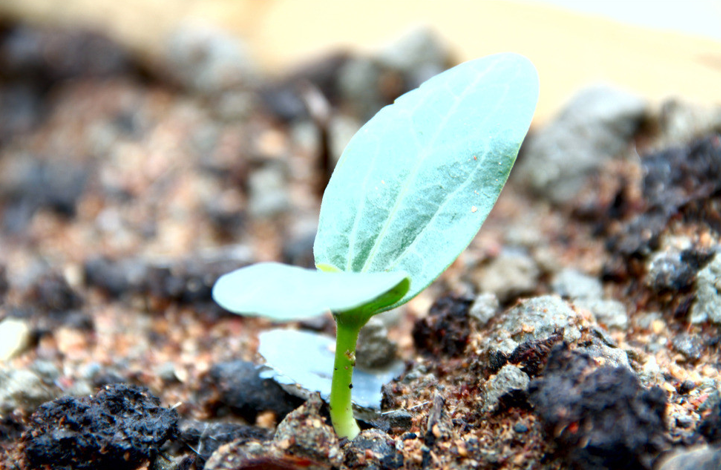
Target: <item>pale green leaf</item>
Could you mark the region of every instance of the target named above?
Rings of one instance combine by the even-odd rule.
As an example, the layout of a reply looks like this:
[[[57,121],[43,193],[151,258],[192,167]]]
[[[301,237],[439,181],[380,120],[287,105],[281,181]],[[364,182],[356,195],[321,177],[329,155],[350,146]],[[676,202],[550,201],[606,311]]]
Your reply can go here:
[[[436,76],[383,109],[356,134],[346,148],[324,194],[314,251],[317,265],[330,266],[344,272],[380,272],[405,271],[411,278],[410,290],[402,299],[385,309],[405,303],[426,287],[450,265],[475,236],[504,186],[531,121],[538,96],[538,78],[534,67],[526,58],[515,54],[499,54],[464,63]]]
[[[215,301],[226,310],[239,314],[260,315],[279,321],[283,321],[310,317],[327,311],[342,312],[360,309],[374,311],[396,302],[408,291],[407,274],[401,271],[389,273],[359,273],[325,272],[305,269],[277,263],[259,263],[232,272],[222,276],[214,285],[212,294]]]

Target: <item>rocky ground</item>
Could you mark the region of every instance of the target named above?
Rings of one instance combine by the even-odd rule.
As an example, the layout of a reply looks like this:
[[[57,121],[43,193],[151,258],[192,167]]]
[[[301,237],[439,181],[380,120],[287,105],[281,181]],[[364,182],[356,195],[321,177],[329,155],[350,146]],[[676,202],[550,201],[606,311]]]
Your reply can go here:
[[[210,288],[218,275],[256,261],[277,260],[309,267],[321,193],[344,143],[381,106],[453,63],[440,41],[420,30],[368,57],[339,53],[278,77],[264,77],[222,34],[209,30],[181,30],[158,64],[138,63],[128,52],[102,37],[77,31],[51,31],[6,24],[0,35],[0,459],[3,468],[224,469],[358,468],[629,469],[716,469],[721,467],[721,378],[719,374],[721,327],[721,110],[670,101],[658,108],[616,89],[595,87],[579,93],[554,121],[532,130],[509,183],[481,232],[453,266],[429,289],[399,311],[377,323],[358,353],[388,357],[393,350],[404,364],[402,375],[384,386],[380,412],[361,423],[368,429],[352,442],[339,441],[328,424],[326,405],[314,395],[302,399],[259,372],[258,334],[279,325],[225,313],[210,299]],[[282,327],[333,334],[333,319],[325,317]]]

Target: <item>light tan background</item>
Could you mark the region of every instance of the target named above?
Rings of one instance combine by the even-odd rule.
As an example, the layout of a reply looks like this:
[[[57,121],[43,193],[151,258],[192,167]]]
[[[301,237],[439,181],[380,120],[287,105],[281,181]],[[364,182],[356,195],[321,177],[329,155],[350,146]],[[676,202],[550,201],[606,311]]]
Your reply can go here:
[[[654,101],[674,96],[702,104],[721,104],[721,42],[677,33],[662,32],[618,23],[599,17],[588,16],[538,4],[527,4],[504,1],[434,0],[62,0],[1,0],[0,15],[19,17],[35,22],[88,25],[107,32],[149,58],[161,53],[166,36],[182,22],[210,22],[237,35],[247,43],[254,58],[269,73],[279,73],[309,57],[342,46],[362,50],[371,50],[418,24],[430,24],[449,44],[460,61],[502,51],[515,51],[528,56],[538,67],[542,89],[537,117],[541,121],[554,113],[578,87],[605,81],[638,93]],[[654,2],[647,2],[652,16]]]

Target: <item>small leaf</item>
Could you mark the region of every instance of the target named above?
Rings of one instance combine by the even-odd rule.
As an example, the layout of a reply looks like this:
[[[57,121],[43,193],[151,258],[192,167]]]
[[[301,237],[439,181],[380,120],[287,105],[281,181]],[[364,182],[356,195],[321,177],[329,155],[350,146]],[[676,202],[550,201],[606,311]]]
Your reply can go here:
[[[526,59],[516,54],[498,54],[459,65],[429,80],[383,109],[357,133],[347,146],[324,194],[314,252],[317,265],[331,266],[345,272],[385,272],[399,270],[407,272],[411,280],[411,288],[401,300],[383,308],[388,309],[407,302],[425,288],[451,264],[475,236],[504,186],[531,121],[538,96],[538,80],[534,66]]]
[[[328,400],[331,392],[331,373],[334,362],[334,339],[312,332],[282,329],[260,332],[258,352],[266,361],[265,366],[272,370],[262,372],[264,377],[271,377],[278,383],[290,385],[298,385],[311,392],[320,392],[323,399]],[[401,361],[393,361],[388,368],[380,370],[362,370],[356,367],[353,371],[353,403],[361,407],[380,411],[382,396],[381,390],[382,386],[397,377],[403,372],[405,364]]]
[[[358,273],[324,272],[300,268],[277,263],[260,263],[231,272],[222,276],[214,285],[212,294],[215,301],[225,309],[238,314],[260,315],[276,320],[283,321],[310,317],[330,310],[334,312],[345,312],[369,305],[372,310],[378,305],[386,306],[395,302],[408,291],[408,281],[406,273],[401,271],[390,273]]]

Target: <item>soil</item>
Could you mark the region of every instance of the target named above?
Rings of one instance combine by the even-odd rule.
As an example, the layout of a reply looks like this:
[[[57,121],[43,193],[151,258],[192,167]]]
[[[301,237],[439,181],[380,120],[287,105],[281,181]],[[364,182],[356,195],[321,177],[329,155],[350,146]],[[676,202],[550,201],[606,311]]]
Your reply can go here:
[[[258,373],[258,333],[276,326],[266,320],[229,314],[213,303],[209,291],[219,275],[255,261],[278,260],[309,266],[321,191],[333,161],[329,122],[303,108],[309,88],[328,95],[325,103],[331,115],[340,116],[349,105],[338,96],[333,80],[345,58],[335,55],[319,65],[244,90],[251,105],[236,117],[222,110],[227,90],[194,92],[156,69],[138,65],[128,52],[100,36],[80,32],[42,31],[9,25],[0,32],[0,326],[22,325],[6,342],[24,339],[0,369],[0,467],[10,469],[68,468],[159,469],[254,469],[337,468],[658,469],[667,455],[707,445],[718,456],[721,431],[720,359],[721,327],[709,320],[690,323],[699,272],[712,263],[721,232],[721,135],[710,133],[695,141],[663,146],[654,125],[642,127],[629,145],[642,159],[611,159],[590,179],[583,195],[566,205],[553,205],[511,179],[478,237],[439,280],[400,311],[388,329],[406,366],[403,374],[383,388],[382,415],[361,424],[365,430],[355,441],[338,440],[329,425],[326,405],[314,395],[304,401]],[[604,297],[621,302],[629,318],[628,327],[607,327],[579,303],[563,301],[578,323],[521,340],[509,350],[487,348],[488,338],[504,329],[503,319],[529,299],[553,293],[553,277],[568,267],[602,280]],[[535,267],[532,287],[507,291],[488,322],[476,314],[477,278],[507,249],[521,246]],[[333,333],[333,320],[327,316],[286,327]],[[403,91],[403,80],[389,75],[379,84],[381,96]],[[652,267],[652,255],[669,252],[667,265]],[[603,354],[610,349],[622,355],[621,366]]]

